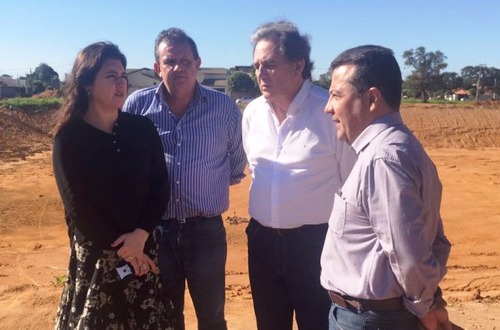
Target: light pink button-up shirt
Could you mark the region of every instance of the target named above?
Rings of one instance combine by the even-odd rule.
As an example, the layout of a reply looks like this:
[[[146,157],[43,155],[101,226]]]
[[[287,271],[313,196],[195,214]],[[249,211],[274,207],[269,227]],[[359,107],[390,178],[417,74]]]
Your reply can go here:
[[[443,225],[440,215],[440,208],[442,187],[435,167],[421,145],[401,120],[401,115],[397,112],[383,116],[366,128],[351,145],[358,155],[358,159],[342,189],[336,196],[321,260],[322,269],[321,282],[326,289],[356,298],[377,300],[402,297],[408,310],[419,317],[425,315],[434,302],[434,295],[439,283],[446,273],[446,264],[450,250],[450,244],[444,234]]]

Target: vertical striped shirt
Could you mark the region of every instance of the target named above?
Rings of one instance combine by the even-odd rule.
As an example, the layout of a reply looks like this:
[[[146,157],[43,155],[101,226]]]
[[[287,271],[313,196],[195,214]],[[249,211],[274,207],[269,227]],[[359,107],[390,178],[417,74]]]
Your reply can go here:
[[[221,214],[229,208],[229,186],[240,182],[244,175],[246,160],[242,144],[241,129],[241,112],[230,97],[220,92],[206,88],[197,83],[193,100],[189,105],[184,115],[179,119],[170,110],[162,95],[163,84],[134,92],[126,100],[123,111],[148,117],[155,125],[162,141],[171,187],[171,197],[164,218],[175,218],[179,219],[197,216],[208,217]]]

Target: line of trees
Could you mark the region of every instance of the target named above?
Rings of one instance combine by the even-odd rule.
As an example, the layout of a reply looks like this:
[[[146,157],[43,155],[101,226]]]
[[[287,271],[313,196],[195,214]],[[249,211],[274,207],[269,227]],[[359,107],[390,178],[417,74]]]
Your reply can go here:
[[[426,102],[430,98],[444,98],[455,90],[460,89],[466,90],[477,99],[482,93],[491,93],[495,100],[500,83],[500,69],[484,65],[468,66],[461,69],[460,73],[443,71],[447,68],[446,57],[441,51],[426,51],[425,47],[421,46],[417,48],[404,51],[403,56],[405,66],[413,69],[403,82],[403,93],[406,98],[419,98]],[[41,63],[32,73],[26,75],[27,85],[31,87],[34,94],[40,93],[47,89],[59,89],[61,84],[58,74],[54,69],[45,63]],[[248,73],[236,71],[231,71],[227,81],[228,90],[244,96],[256,96],[260,94],[254,72]],[[331,80],[331,75],[328,71],[312,82],[328,90]]]
[[[421,98],[425,103],[429,99],[444,98],[458,89],[463,89],[468,91],[470,95],[475,96],[476,101],[481,93],[491,93],[493,98],[497,98],[500,81],[500,69],[484,65],[468,66],[461,69],[460,73],[452,72],[443,72],[448,65],[446,62],[447,57],[440,51],[434,51],[427,52],[424,46],[408,50],[403,53],[404,65],[413,69],[403,82],[403,93],[405,97],[412,98]],[[228,91],[242,92],[250,96],[258,95],[258,88],[255,77],[241,72],[231,72],[228,81]],[[320,75],[320,77],[312,82],[326,89],[329,88],[331,81],[331,73],[328,72]]]
[[[446,57],[441,51],[427,52],[423,46],[403,52],[403,57],[405,65],[414,69],[406,78],[403,85],[404,94],[409,97],[421,98],[425,103],[429,97],[434,98],[443,98],[454,90],[461,89],[467,90],[477,100],[480,94],[487,93],[491,93],[493,98],[496,98],[497,90],[497,82],[500,81],[500,70],[496,68],[484,65],[468,66],[462,68],[460,74],[453,72],[442,72],[447,66]]]

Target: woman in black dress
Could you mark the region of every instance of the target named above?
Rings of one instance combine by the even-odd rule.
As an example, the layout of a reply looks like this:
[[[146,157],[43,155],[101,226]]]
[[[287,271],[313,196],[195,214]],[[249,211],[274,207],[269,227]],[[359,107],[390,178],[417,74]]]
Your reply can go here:
[[[66,95],[61,111],[61,118],[55,130],[53,153],[53,164],[56,181],[63,202],[70,240],[71,252],[68,273],[57,315],[55,329],[171,329],[172,304],[161,293],[161,283],[156,265],[157,248],[153,231],[161,219],[169,198],[169,188],[162,145],[153,123],[145,117],[120,112],[127,95],[126,59],[117,46],[106,42],[98,42],[85,47],[77,56],[71,75],[66,82]]]

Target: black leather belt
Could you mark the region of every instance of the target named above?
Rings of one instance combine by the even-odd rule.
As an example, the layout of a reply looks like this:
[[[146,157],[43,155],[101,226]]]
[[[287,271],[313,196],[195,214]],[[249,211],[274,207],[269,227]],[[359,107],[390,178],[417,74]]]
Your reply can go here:
[[[360,311],[375,311],[379,312],[386,311],[401,311],[405,310],[405,307],[401,297],[381,300],[373,300],[357,299],[349,297],[343,296],[337,293],[332,291],[328,291],[332,302],[340,306],[345,308],[352,309]]]
[[[199,216],[184,218],[180,219],[176,218],[164,218],[163,221],[174,221],[180,224],[191,223],[193,223],[199,220],[208,220],[218,218],[220,218],[220,215],[216,215],[218,216],[208,217]]]
[[[291,228],[276,228],[268,227],[263,225],[258,221],[254,218],[250,218],[250,223],[255,225],[257,226],[262,230],[267,232],[272,233],[278,236],[283,236],[292,233],[292,234],[304,230],[304,228],[309,227],[319,227],[324,226],[326,231],[327,226],[328,228],[328,223],[321,224],[303,225],[301,227]]]
[[[183,224],[187,222],[192,222],[192,221],[197,219],[200,217],[191,217],[187,218],[180,219],[174,218],[166,218],[162,220],[167,221],[174,221],[178,223]]]

